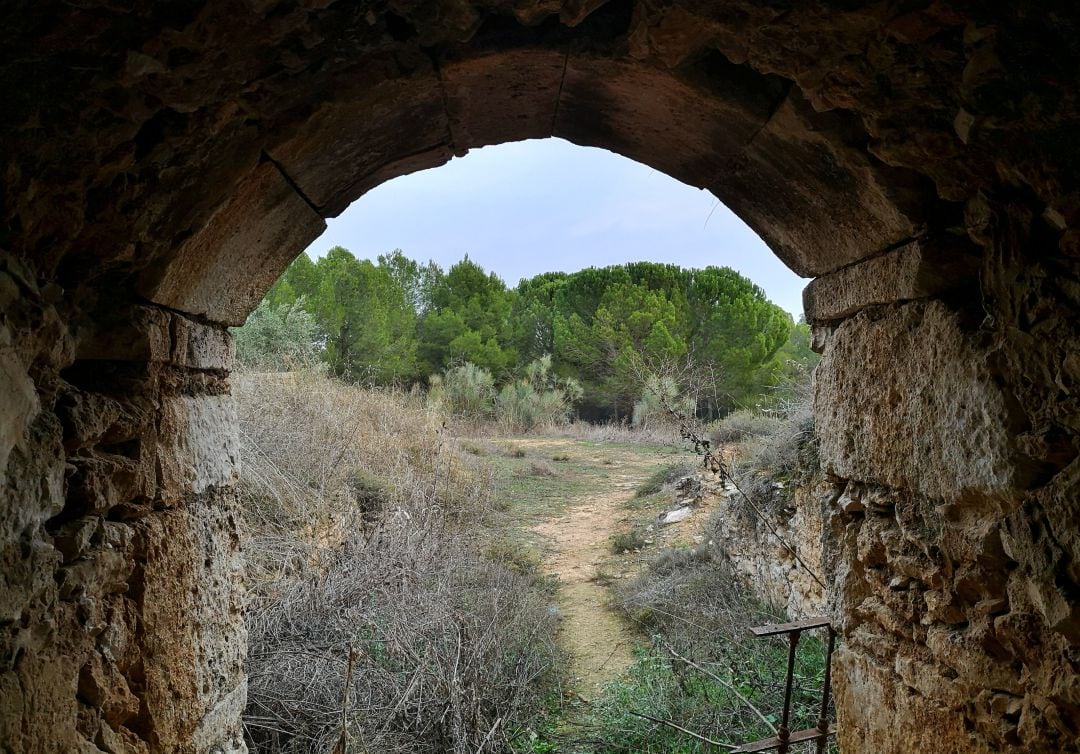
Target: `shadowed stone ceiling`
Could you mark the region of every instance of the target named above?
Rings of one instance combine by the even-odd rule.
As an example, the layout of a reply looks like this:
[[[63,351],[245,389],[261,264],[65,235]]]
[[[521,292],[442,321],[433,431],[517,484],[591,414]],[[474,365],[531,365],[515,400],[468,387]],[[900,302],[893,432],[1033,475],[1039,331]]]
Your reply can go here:
[[[802,276],[826,273],[929,233],[963,233],[963,204],[980,190],[1020,191],[1063,229],[1076,221],[1075,155],[1063,140],[1075,119],[1075,21],[1033,6],[994,12],[978,3],[536,2],[429,2],[315,2],[25,3],[5,23],[0,79],[9,93],[0,133],[5,149],[4,245],[71,289],[99,278],[149,300],[210,319],[238,324],[291,257],[351,202],[382,180],[439,164],[478,145],[554,135],[617,152],[716,194],[760,234],[784,261]]]

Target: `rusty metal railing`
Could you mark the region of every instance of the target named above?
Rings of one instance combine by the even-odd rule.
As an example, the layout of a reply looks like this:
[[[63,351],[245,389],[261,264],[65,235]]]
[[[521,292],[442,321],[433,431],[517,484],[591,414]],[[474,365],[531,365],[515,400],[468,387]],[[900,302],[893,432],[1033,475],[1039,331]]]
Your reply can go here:
[[[835,632],[827,618],[813,618],[786,624],[773,624],[752,628],[752,633],[758,637],[768,637],[784,634],[788,636],[789,647],[782,717],[775,736],[742,745],[730,751],[745,754],[775,750],[780,754],[787,754],[792,744],[809,741],[817,741],[817,754],[825,754],[829,739],[835,732],[828,717],[831,688],[831,660],[835,643]],[[828,637],[820,712],[816,727],[793,732],[789,728],[796,651],[802,632],[825,627]]]

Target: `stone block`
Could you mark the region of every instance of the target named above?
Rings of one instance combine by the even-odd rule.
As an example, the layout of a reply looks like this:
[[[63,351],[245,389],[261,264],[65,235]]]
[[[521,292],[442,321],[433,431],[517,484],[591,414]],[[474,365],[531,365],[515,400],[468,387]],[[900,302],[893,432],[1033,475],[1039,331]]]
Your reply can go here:
[[[723,199],[720,189],[730,174],[730,163],[764,123],[779,94],[764,80],[758,89],[731,70],[731,80],[705,85],[692,77],[678,79],[649,65],[616,61],[589,54],[574,54],[568,59],[553,134],[580,145],[601,147],[646,164],[692,186],[709,187]]]
[[[856,127],[839,112],[817,113],[796,88],[792,90],[723,174],[707,186],[763,238],[777,255],[795,272],[804,276],[820,275],[864,259],[911,237],[919,226],[922,196],[905,185],[909,178],[872,157],[858,144],[849,145],[825,134]]]
[[[26,368],[11,349],[0,349],[0,396],[4,396],[0,403],[0,483],[2,483],[10,454],[14,446],[22,440],[32,418],[39,411],[39,402],[33,383],[26,372]]]
[[[238,477],[240,458],[235,407],[231,395],[215,396],[186,396],[181,398],[186,418],[181,446],[190,464],[190,490],[198,495],[211,487],[224,487],[232,485]]]
[[[899,675],[908,670],[915,671],[911,657],[898,657],[889,667],[881,664],[871,657],[841,644],[834,655],[835,702],[838,719],[838,740],[841,751],[860,752],[933,752],[937,754],[987,754],[990,748],[974,742],[964,725],[964,717],[958,710],[946,708],[942,700],[927,697],[904,682]]]
[[[964,242],[920,239],[913,241],[885,254],[841,269],[812,280],[803,291],[803,304],[807,320],[815,325],[844,319],[870,306],[902,302],[929,297],[947,290],[974,283],[979,261]]]
[[[147,306],[120,306],[102,313],[92,326],[78,333],[76,356],[81,360],[134,361],[152,363],[166,363],[172,361],[172,343],[171,328],[174,315],[157,307]]]
[[[303,122],[266,151],[324,217],[336,216],[366,191],[393,177],[443,164],[454,154],[441,81],[429,58],[418,54],[407,61],[414,69],[410,75],[402,76],[398,67],[406,61],[389,59],[373,61],[340,80],[334,101],[323,104],[308,115]],[[294,254],[303,247],[291,249]]]
[[[176,315],[173,324],[173,340],[174,346],[173,363],[179,366],[204,370],[227,371],[232,367],[234,352],[233,338],[225,327],[207,325]]]
[[[228,325],[240,325],[291,260],[325,229],[324,221],[293,188],[273,163],[262,162],[240,182],[229,201],[215,213],[208,223],[180,245],[170,256],[144,271],[137,286],[140,293],[152,302]]]
[[[1008,401],[988,367],[988,355],[975,336],[962,330],[957,316],[938,300],[892,306],[872,317],[866,311],[844,321],[832,335],[815,374],[814,401],[822,464],[826,471],[839,477],[910,491],[959,505],[963,497],[972,493],[1011,501],[1018,476],[1010,432],[1011,418]]]
[[[140,650],[143,661],[143,705],[155,722],[158,748],[165,751],[243,751],[240,717],[246,686],[244,667],[246,642],[241,587],[243,571],[238,534],[232,512],[232,490],[212,491],[189,499],[188,504],[137,521],[145,559]]]
[[[444,63],[441,72],[454,148],[458,151],[500,142],[549,137],[552,133],[566,58],[566,52],[549,49],[531,49],[492,53]]]

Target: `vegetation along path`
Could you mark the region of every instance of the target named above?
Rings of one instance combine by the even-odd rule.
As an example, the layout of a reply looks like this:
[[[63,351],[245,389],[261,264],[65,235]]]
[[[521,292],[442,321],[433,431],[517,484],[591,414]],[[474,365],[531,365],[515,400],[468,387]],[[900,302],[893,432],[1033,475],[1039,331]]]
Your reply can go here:
[[[646,508],[636,492],[657,473],[688,457],[674,447],[558,438],[528,438],[498,443],[505,484],[502,495],[521,544],[539,553],[541,570],[558,578],[557,603],[561,616],[560,640],[570,657],[575,692],[591,699],[605,682],[615,677],[632,663],[634,643],[639,639],[622,617],[610,608],[609,584],[634,574],[641,560],[639,548],[652,543],[657,535],[647,529],[656,512]],[[674,531],[665,531],[666,538],[678,534]]]

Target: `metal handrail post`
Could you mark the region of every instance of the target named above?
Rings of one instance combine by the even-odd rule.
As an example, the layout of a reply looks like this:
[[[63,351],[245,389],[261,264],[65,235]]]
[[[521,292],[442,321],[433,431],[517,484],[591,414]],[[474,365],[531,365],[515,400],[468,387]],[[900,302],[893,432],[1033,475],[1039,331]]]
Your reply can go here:
[[[802,632],[796,631],[789,633],[789,648],[784,701],[781,724],[778,729],[777,734],[780,744],[778,748],[779,754],[787,754],[789,745],[790,730],[789,726],[790,708],[793,686],[793,677],[797,646]]]
[[[834,650],[835,638],[835,632],[831,625],[828,628],[828,641],[826,655],[822,699],[817,727],[820,734],[817,739],[817,754],[825,754],[828,740],[829,728],[828,708],[830,702],[831,680],[831,658]]]

